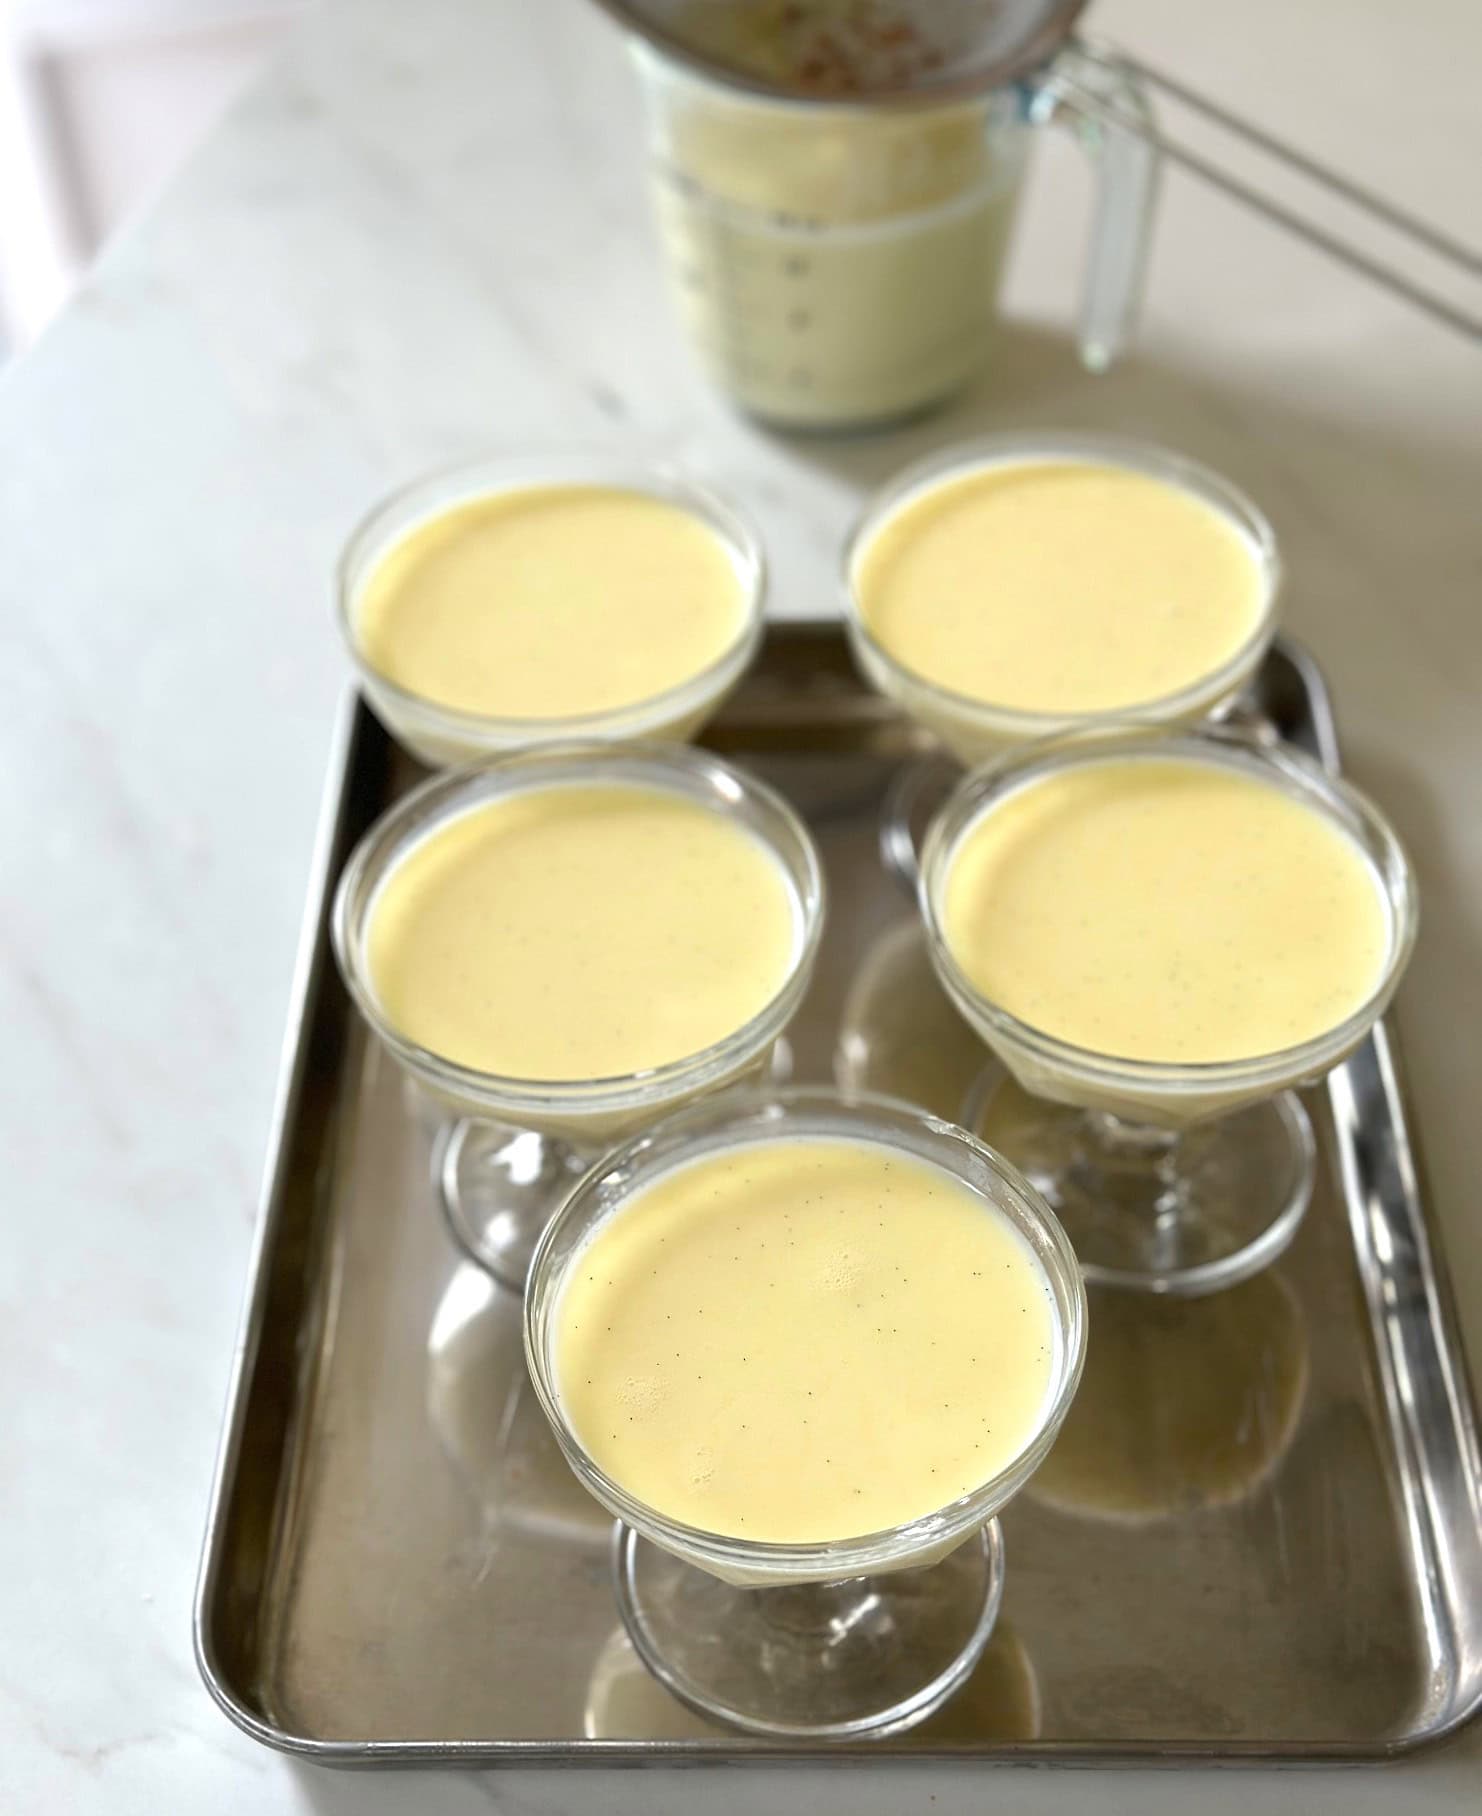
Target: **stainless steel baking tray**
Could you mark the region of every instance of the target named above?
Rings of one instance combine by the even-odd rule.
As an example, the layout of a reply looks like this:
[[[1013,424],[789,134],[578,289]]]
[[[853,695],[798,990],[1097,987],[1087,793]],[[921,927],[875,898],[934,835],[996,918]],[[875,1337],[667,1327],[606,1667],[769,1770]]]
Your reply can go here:
[[[1318,1195],[1295,1245],[1267,1276],[1212,1299],[1166,1303],[1099,1297],[1080,1407],[1042,1475],[1004,1517],[1009,1577],[999,1629],[972,1682],[940,1715],[907,1737],[848,1751],[1039,1760],[1380,1758],[1446,1736],[1482,1704],[1482,1480],[1473,1407],[1390,1034],[1382,1026],[1314,1102],[1324,1158]],[[525,1381],[517,1306],[454,1251],[430,1194],[431,1121],[351,1013],[328,952],[326,907],[350,844],[417,772],[353,699],[343,715],[329,784],[245,1313],[209,1520],[196,1612],[196,1648],[208,1688],[235,1722],[263,1742],[334,1764],[844,1757],[843,1748],[775,1746],[707,1727],[648,1679],[620,1632],[609,1579],[608,1520],[567,1473]],[[710,740],[782,786],[812,822],[830,874],[831,920],[814,988],[789,1038],[795,1077],[825,1079],[842,1067],[951,1110],[983,1057],[935,996],[904,899],[877,858],[881,798],[920,737],[856,682],[834,627],[779,626]],[[1281,736],[1337,761],[1327,694],[1311,660],[1289,644],[1274,650],[1245,709]]]

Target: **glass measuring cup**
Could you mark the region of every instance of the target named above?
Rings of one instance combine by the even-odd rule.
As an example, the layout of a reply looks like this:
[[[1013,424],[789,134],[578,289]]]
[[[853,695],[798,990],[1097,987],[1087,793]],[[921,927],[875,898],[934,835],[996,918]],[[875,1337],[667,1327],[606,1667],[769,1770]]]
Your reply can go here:
[[[1115,64],[1078,48],[1065,50],[1035,83],[911,108],[824,104],[792,96],[763,96],[701,75],[637,38],[631,45],[645,100],[654,201],[679,311],[704,369],[745,412],[785,428],[848,429],[887,423],[945,401],[974,374],[988,348],[1031,130],[1043,123],[1068,123],[1096,165],[1100,187],[1081,304],[1080,344],[1088,366],[1106,367],[1126,340],[1140,295],[1154,188],[1155,152],[1141,137],[1065,106],[1063,80],[1140,119],[1145,111],[1139,89]]]

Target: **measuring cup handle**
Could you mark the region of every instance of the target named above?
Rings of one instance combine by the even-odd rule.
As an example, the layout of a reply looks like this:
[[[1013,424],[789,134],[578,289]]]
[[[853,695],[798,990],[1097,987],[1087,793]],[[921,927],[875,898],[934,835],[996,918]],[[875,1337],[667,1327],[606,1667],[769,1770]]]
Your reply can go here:
[[[1152,112],[1142,83],[1111,56],[1072,43],[1026,89],[1028,115],[1035,124],[1060,124],[1072,133],[1096,169],[1098,188],[1082,291],[1079,338],[1083,362],[1094,371],[1105,370],[1126,347],[1139,312],[1150,243],[1158,174],[1158,152],[1145,136],[1083,111],[1076,105],[1076,90],[1104,101],[1150,132]]]

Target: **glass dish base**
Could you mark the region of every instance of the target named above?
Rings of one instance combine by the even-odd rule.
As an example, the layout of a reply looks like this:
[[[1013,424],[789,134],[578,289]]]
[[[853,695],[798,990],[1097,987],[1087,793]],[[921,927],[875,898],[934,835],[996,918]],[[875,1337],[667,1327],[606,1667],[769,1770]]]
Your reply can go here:
[[[614,1534],[613,1568],[618,1605],[630,1640],[649,1671],[690,1709],[748,1733],[782,1739],[839,1740],[904,1732],[937,1711],[970,1676],[992,1634],[1004,1586],[1003,1542],[994,1519],[941,1560],[925,1568],[836,1582],[760,1589],[729,1584],[618,1525]]]
[[[965,1124],[1020,1169],[1047,1198],[1070,1238],[1088,1284],[1159,1294],[1198,1296],[1233,1286],[1268,1266],[1290,1246],[1311,1199],[1316,1169],[1315,1142],[1309,1117],[1295,1093],[1289,1091],[1178,1133],[1129,1124],[1107,1114],[1036,1098],[994,1063],[969,1095]]]
[[[546,1225],[588,1169],[592,1156],[569,1144],[533,1131],[467,1117],[449,1126],[435,1165],[439,1196],[449,1228],[460,1248],[505,1288],[522,1294],[534,1249]]]

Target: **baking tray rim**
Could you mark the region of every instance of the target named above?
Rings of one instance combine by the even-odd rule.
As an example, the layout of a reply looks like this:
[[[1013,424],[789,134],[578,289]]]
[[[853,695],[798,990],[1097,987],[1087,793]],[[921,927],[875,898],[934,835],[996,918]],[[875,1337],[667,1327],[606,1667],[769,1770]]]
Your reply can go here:
[[[843,1745],[702,1738],[330,1739],[294,1732],[256,1713],[232,1687],[218,1657],[212,1630],[214,1603],[223,1568],[227,1505],[239,1465],[252,1370],[259,1351],[269,1280],[268,1260],[283,1212],[289,1136],[303,1088],[308,1052],[301,1035],[329,955],[328,920],[353,760],[371,710],[354,681],[345,684],[336,713],[311,858],[311,880],[301,921],[244,1295],[227,1387],[226,1414],[214,1464],[201,1559],[192,1606],[192,1646],[198,1670],[212,1699],[241,1732],[280,1753],[334,1767],[649,1766],[699,1768],[723,1766],[974,1763],[989,1767],[1142,1768],[1370,1765],[1392,1762],[1450,1741],[1482,1711],[1482,1683],[1441,1722],[1365,1744],[1342,1741],[1049,1741],[941,1742],[928,1747],[891,1740]],[[1475,1395],[1439,1233],[1423,1195],[1418,1204],[1438,1347],[1459,1390],[1463,1448],[1477,1452]],[[1300,641],[1282,632],[1273,643],[1301,678],[1320,756],[1336,763],[1336,729],[1328,685],[1314,656]],[[766,643],[839,632],[836,618],[770,620]],[[1392,1032],[1381,1021],[1382,1058],[1403,1093],[1403,1073]]]

